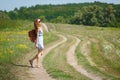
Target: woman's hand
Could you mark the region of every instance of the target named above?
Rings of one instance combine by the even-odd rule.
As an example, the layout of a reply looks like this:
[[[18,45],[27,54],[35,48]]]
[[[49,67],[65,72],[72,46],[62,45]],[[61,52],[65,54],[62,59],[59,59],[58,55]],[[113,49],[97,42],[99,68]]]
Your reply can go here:
[[[36,48],[38,48],[38,44],[36,44]]]

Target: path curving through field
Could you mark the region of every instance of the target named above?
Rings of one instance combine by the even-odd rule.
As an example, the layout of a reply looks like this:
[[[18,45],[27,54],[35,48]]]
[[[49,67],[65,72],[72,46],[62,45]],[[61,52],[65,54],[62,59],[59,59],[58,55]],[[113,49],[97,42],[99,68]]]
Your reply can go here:
[[[15,70],[18,70],[15,72],[19,72],[17,74],[17,77],[21,80],[56,80],[50,76],[46,71],[46,70],[43,65],[42,63],[45,56],[53,49],[61,44],[65,44],[63,43],[66,42],[69,38],[66,37],[62,35],[60,35],[56,34],[61,38],[59,40],[52,43],[46,47],[45,48],[43,56],[42,55],[40,62],[41,60],[40,64],[40,68],[32,68],[28,67],[26,68],[22,67]],[[92,80],[102,80],[102,77],[99,76],[90,72],[89,72],[84,68],[80,65],[78,65],[77,60],[75,56],[75,51],[80,42],[80,39],[76,37],[70,36],[71,38],[75,39],[75,40],[74,44],[73,44],[67,47],[70,47],[66,53],[67,61],[68,65],[69,64],[77,71],[81,74],[87,77]],[[33,50],[33,51],[25,55],[23,60],[21,60],[20,64],[23,63],[28,64],[28,61],[30,57],[37,53],[37,50]],[[84,50],[82,51],[87,53],[89,52],[90,51],[88,50],[87,50],[88,52],[87,52],[86,51],[85,47],[87,47],[85,46],[91,43],[89,42],[88,41],[86,45],[85,43],[82,50]],[[44,28],[46,32],[49,32],[47,26],[43,23]],[[91,61],[92,64],[92,60],[89,58],[87,59]]]
[[[67,40],[64,36],[60,35],[59,36],[63,39],[57,43],[53,45],[52,45],[44,50],[44,55],[42,56],[40,66],[41,64],[40,68],[30,68],[29,71],[30,74],[34,74],[31,76],[34,77],[34,80],[53,80],[55,79],[51,78],[44,68],[42,64],[43,59],[46,54],[54,48],[59,45],[63,43]]]
[[[23,58],[19,63],[21,65],[15,64],[14,63],[15,66],[13,67],[17,69],[13,72],[16,73],[16,77],[17,76],[19,80],[56,80],[54,79],[50,76],[49,75],[46,71],[42,64],[43,59],[45,56],[47,54],[53,49],[59,45],[63,43],[67,40],[67,38],[61,35],[57,35],[61,38],[60,39],[54,42],[47,46],[43,52],[44,52],[44,53],[41,58],[40,61],[40,68],[35,68],[37,67],[32,68],[26,65],[22,65],[24,64],[28,64],[28,61],[30,57],[37,53],[37,50],[33,50],[33,51],[29,53],[24,56],[24,60]]]
[[[72,66],[79,72],[89,78],[93,80],[102,80],[102,78],[94,74],[89,72],[82,67],[83,66],[78,65],[77,60],[75,56],[75,50],[80,41],[81,40],[75,37],[76,41],[76,43],[70,47],[67,53],[67,59],[68,63]]]

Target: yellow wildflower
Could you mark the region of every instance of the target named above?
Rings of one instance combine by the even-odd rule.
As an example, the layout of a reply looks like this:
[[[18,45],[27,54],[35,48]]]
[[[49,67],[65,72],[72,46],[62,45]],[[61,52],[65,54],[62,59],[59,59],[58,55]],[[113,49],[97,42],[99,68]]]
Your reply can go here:
[[[29,32],[27,31],[19,31],[21,32],[17,32],[17,34],[27,34]]]
[[[27,48],[27,45],[25,44],[19,44],[18,43],[17,48]]]
[[[12,54],[13,54],[13,50],[9,50],[9,53]]]

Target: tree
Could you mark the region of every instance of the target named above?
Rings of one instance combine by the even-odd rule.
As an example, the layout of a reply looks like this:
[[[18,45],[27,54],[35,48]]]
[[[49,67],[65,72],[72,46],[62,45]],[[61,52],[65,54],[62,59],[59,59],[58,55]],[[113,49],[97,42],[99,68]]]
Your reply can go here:
[[[115,11],[112,5],[109,5],[104,11],[104,25],[102,26],[114,26],[116,22],[115,13]]]
[[[83,15],[79,9],[77,12],[75,12],[74,16],[71,21],[71,23],[80,24],[82,23],[81,19],[82,21],[82,15]]]
[[[51,20],[51,22],[61,23],[65,23],[65,21],[64,17],[60,16],[59,16],[56,18]]]
[[[0,12],[0,17],[1,21],[3,19],[10,19],[10,18],[6,13],[2,12]]]
[[[74,20],[70,23],[80,24],[94,26],[105,26],[103,27],[107,26],[105,27],[109,26],[113,26],[113,27],[117,25],[117,21],[115,15],[115,11],[112,5],[107,6],[104,10],[102,7],[95,5],[91,5],[93,6],[85,6],[81,8],[81,9],[76,12],[75,13],[73,19]]]
[[[46,16],[39,16],[39,17],[41,20],[42,21],[46,22],[48,20],[44,17]]]
[[[99,7],[95,5],[93,6],[86,6],[82,7],[82,9],[78,11],[74,14],[74,23],[78,24],[91,25],[91,26],[98,25],[98,22],[96,14],[98,10],[99,11],[97,7]]]

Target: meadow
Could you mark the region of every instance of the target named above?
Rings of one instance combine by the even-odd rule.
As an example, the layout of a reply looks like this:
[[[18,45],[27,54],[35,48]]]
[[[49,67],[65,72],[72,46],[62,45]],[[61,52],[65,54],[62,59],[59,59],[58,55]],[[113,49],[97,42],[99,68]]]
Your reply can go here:
[[[76,41],[74,37],[76,37],[81,40],[80,41],[79,45],[77,47],[75,52],[75,56],[77,60],[77,63],[88,71],[98,75],[104,79],[105,80],[107,79],[112,80],[120,80],[120,53],[120,28],[114,28],[108,27],[106,28],[94,26],[72,25],[68,24],[62,24],[46,23],[48,27],[49,31],[44,33],[45,45],[49,45],[48,44],[58,40],[58,35],[62,35],[66,37],[67,41],[51,50],[45,57],[43,61],[43,65],[50,76],[51,76],[57,80],[90,80],[89,78],[75,70],[76,69],[72,66],[68,64],[67,59],[66,53],[70,48]],[[34,44],[29,40],[28,33],[29,30],[33,29],[33,22],[25,20],[10,20],[6,21],[4,20],[0,20],[0,70],[0,80],[20,80],[14,75],[18,75],[11,71],[13,66],[12,62],[13,63],[15,63],[21,59],[24,55],[25,54],[27,54],[35,49]]]
[[[27,21],[19,20],[7,20],[7,21],[3,19],[4,20],[0,20],[0,35],[1,33],[0,38],[0,80],[17,80],[16,76],[15,78],[15,73],[12,73],[13,64],[11,63],[15,63],[17,61],[21,60],[21,57],[23,57],[25,53],[26,54],[35,49],[35,44],[31,42],[28,36],[28,31],[32,29],[33,29],[33,22],[29,21],[25,20]],[[46,44],[51,42],[57,39],[57,36],[52,33],[49,33],[45,32],[44,34],[44,38],[46,39],[44,43]]]
[[[95,27],[91,26],[76,25],[62,24],[54,24],[54,26],[53,26],[58,33],[63,35],[67,37],[68,40],[68,41],[50,52],[45,58],[43,62],[43,63],[49,74],[59,80],[88,80],[84,75],[80,74],[78,75],[77,71],[76,71],[68,64],[66,60],[67,60],[66,53],[69,48],[72,43],[73,45],[74,38],[71,38],[67,36],[73,36],[78,38],[81,40],[76,50],[75,55],[77,59],[78,64],[85,68],[88,72],[91,72],[100,76],[104,79],[117,80],[119,80],[120,78],[120,57],[120,29],[118,28],[109,28],[111,27],[106,28],[94,26]],[[49,64],[49,68],[48,66]]]

